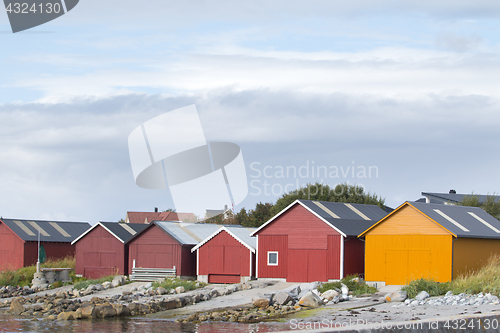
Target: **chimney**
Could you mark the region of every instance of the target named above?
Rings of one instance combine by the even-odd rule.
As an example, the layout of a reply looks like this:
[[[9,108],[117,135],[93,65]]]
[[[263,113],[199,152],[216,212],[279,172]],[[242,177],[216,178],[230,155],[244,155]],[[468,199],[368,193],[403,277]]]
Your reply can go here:
[[[157,213],[158,211],[158,207],[155,207],[155,208],[154,212]]]
[[[224,207],[224,211],[227,211],[228,210],[228,206],[226,204]]]
[[[456,194],[456,190],[452,189],[449,191],[449,194]]]

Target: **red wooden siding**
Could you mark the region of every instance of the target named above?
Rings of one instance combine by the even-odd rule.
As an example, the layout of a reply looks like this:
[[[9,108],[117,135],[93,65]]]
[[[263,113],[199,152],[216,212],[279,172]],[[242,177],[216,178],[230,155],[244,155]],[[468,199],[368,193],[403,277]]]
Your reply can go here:
[[[76,243],[76,253],[75,258],[76,262],[76,266],[75,270],[76,274],[82,274],[84,277],[94,279],[114,274],[127,274],[127,269],[128,257],[125,256],[125,246],[115,237],[101,226],[99,225],[91,231]]]
[[[288,235],[259,235],[258,238],[258,271],[258,278],[286,278],[288,270]],[[278,266],[268,266],[267,261],[268,251],[274,251],[278,252]]]
[[[258,278],[285,278],[290,282],[300,282],[323,281],[340,278],[341,248],[340,244],[342,237],[338,232],[299,204],[297,204],[277,218],[258,233]],[[267,251],[278,251],[278,266],[267,266]]]
[[[13,270],[36,264],[38,257],[38,242],[25,242],[13,232],[4,224],[0,222],[0,271],[3,270],[9,269]],[[43,245],[48,259],[57,259],[75,255],[75,247],[68,243],[46,242],[41,242]]]
[[[341,252],[341,247],[342,235],[328,235],[328,253],[326,257],[327,279],[338,279],[342,278],[340,270]],[[362,265],[365,263],[361,263]]]
[[[75,255],[75,246],[68,242],[40,242],[44,247],[47,259],[62,259],[69,256],[74,257]],[[24,247],[24,266],[35,265],[37,261],[38,257],[38,242],[25,242]]]
[[[14,270],[20,268],[24,266],[24,242],[13,232],[12,232],[4,223],[0,223],[0,271],[8,269]]]
[[[344,276],[353,275],[364,274],[364,268],[365,246],[365,242],[355,237],[351,237],[346,239],[344,243],[344,251],[345,255],[344,266]]]
[[[195,265],[196,261],[195,254],[190,252],[192,245],[183,246],[156,225],[152,225],[135,238],[129,244],[129,272],[131,275],[134,258],[136,267],[151,268],[171,268],[176,267],[177,275],[188,276],[195,276],[196,272]]]
[[[208,275],[210,283],[230,283],[239,282],[241,276],[253,276],[250,270],[251,251],[235,239],[225,231],[222,231],[198,249],[199,262],[198,275]]]

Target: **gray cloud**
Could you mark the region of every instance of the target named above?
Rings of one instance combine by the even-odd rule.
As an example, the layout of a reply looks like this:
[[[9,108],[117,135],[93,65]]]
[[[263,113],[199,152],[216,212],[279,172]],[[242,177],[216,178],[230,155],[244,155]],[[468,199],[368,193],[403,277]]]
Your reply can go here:
[[[462,192],[492,192],[500,187],[494,176],[499,160],[494,153],[500,124],[499,101],[493,97],[474,95],[429,95],[425,99],[401,100],[368,95],[311,93],[288,90],[273,91],[266,89],[239,91],[220,89],[201,95],[177,96],[134,94],[103,98],[77,98],[65,103],[46,104],[40,103],[5,104],[0,106],[0,184],[0,215],[12,217],[49,218],[96,221],[121,219],[127,210],[152,210],[155,206],[165,209],[173,206],[168,192],[141,189],[135,186],[128,157],[127,136],[137,125],[157,115],[193,103],[197,104],[208,141],[232,141],[241,145],[248,169],[252,162],[259,162],[261,166],[300,166],[313,161],[317,165],[348,167],[354,165],[377,166],[380,174],[375,178],[340,177],[322,180],[331,183],[346,181],[361,183],[370,190],[387,197],[389,205],[397,205],[402,200],[416,199],[421,191],[447,191],[451,186]],[[275,201],[276,195],[250,195],[243,204],[249,209],[259,201]],[[295,180],[274,178],[268,182],[284,185]],[[301,184],[319,178],[298,179]]]

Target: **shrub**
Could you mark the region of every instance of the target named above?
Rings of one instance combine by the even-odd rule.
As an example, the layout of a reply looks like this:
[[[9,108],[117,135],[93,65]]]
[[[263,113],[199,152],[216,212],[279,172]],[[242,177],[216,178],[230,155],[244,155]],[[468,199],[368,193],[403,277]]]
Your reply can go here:
[[[154,282],[153,284],[153,288],[156,288],[161,287],[166,289],[167,291],[171,289],[175,289],[176,287],[183,286],[186,291],[204,287],[206,284],[202,282],[190,280],[182,280],[178,278],[166,278],[164,281],[160,282]]]
[[[331,289],[340,289],[342,284],[342,283],[348,287],[349,291],[352,291],[354,295],[358,295],[377,292],[376,288],[369,286],[363,281],[360,282],[356,275],[352,275],[345,277],[339,281],[326,283],[324,283],[317,289],[322,293]]]
[[[402,290],[407,292],[408,298],[414,298],[419,292],[424,291],[428,292],[430,296],[437,296],[445,294],[450,288],[450,283],[441,283],[426,279],[420,279],[412,281],[407,285],[402,288]]]

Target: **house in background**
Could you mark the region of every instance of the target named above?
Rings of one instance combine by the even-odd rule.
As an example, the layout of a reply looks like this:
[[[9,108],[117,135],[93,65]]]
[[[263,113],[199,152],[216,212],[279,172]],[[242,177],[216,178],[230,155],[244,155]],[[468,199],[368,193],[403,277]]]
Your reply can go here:
[[[128,273],[128,247],[125,243],[137,233],[148,226],[144,224],[131,224],[112,222],[99,222],[87,230],[72,242],[71,244],[76,246],[75,251],[75,258],[76,262],[75,273],[89,279],[97,279],[101,277],[112,275],[122,275]]]
[[[305,200],[296,200],[254,232],[251,236],[256,236],[257,252],[257,278],[283,279],[289,282],[305,282],[337,280],[352,274],[363,274],[365,250],[363,241],[357,238],[359,234],[370,227],[386,215],[385,211],[378,206],[333,202],[324,202]]]
[[[7,269],[14,270],[27,266],[33,265],[37,262],[38,256],[38,236],[40,231],[40,243],[43,247],[46,254],[47,259],[61,259],[66,257],[75,255],[75,246],[70,243],[89,228],[90,224],[83,222],[72,222],[6,219],[0,219],[0,272]]]
[[[257,229],[253,228],[247,228],[237,225],[228,225],[222,227],[191,249],[191,253],[196,251],[197,265],[197,279],[202,282],[209,283],[236,283],[249,281],[255,276],[256,238],[249,235]]]
[[[128,273],[132,274],[132,268],[156,268],[171,269],[175,268],[177,276],[185,278],[189,277],[196,278],[196,255],[190,251],[196,245],[222,227],[222,225],[197,223],[190,223],[167,221],[153,221],[125,243],[129,246],[129,261],[128,265],[129,269]]]
[[[125,223],[136,224],[147,224],[153,221],[179,221],[177,213],[169,211],[165,212],[158,212],[158,208],[155,208],[155,212],[127,212],[125,220]]]
[[[449,193],[440,193],[422,192],[423,198],[417,200],[416,202],[421,202],[437,204],[457,204],[461,202],[466,196],[471,196],[471,194],[457,194],[455,190],[450,190]],[[480,203],[486,202],[488,195],[477,195],[478,198]],[[500,200],[500,196],[495,196],[496,201]],[[476,196],[474,193],[472,195]]]
[[[458,276],[480,268],[492,254],[500,254],[500,222],[480,208],[472,207],[425,203],[406,202],[358,236],[365,239],[365,280],[372,283],[394,285],[403,285],[413,280],[424,278],[432,279],[438,282],[447,282]]]

